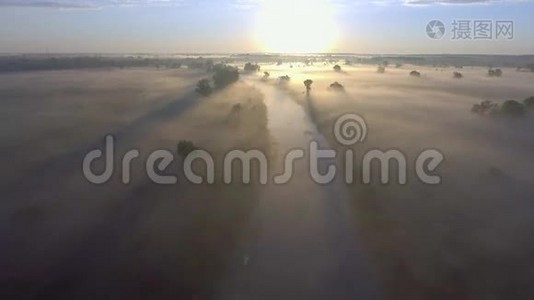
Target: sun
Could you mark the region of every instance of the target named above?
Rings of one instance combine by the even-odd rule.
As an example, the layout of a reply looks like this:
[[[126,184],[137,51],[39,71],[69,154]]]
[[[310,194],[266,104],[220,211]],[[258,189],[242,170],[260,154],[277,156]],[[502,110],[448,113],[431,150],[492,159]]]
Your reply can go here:
[[[259,42],[267,52],[288,53],[313,53],[324,52],[328,50],[333,46],[337,36],[337,30],[333,10],[333,6],[326,0],[318,0],[314,1],[304,0],[270,0],[263,3],[262,8],[259,14],[256,34]]]

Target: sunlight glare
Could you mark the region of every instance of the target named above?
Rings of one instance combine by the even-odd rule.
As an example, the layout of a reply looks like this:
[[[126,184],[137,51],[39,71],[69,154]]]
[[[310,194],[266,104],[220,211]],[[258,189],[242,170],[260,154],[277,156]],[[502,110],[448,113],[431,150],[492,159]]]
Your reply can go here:
[[[257,26],[257,38],[265,50],[270,52],[287,53],[314,53],[327,51],[332,47],[336,39],[337,33],[333,10],[333,5],[327,0],[318,0],[314,1],[300,0],[289,1],[283,0],[271,0],[263,2]]]

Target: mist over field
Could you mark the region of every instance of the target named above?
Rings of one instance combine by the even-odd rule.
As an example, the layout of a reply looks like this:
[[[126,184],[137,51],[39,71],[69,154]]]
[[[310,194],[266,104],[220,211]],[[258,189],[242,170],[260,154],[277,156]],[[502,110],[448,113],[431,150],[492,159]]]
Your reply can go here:
[[[405,65],[398,68],[388,68],[384,74],[378,74],[375,66],[343,66],[343,72],[335,72],[327,67],[306,68],[295,71],[265,67],[274,76],[288,73],[293,77],[290,91],[296,101],[309,108],[320,130],[336,146],[332,131],[336,118],[344,113],[355,112],[365,117],[369,130],[367,141],[356,146],[356,164],[361,164],[364,153],[372,149],[399,149],[406,155],[408,162],[408,183],[405,187],[392,183],[385,186],[378,184],[378,175],[371,187],[361,183],[361,172],[351,187],[356,220],[388,287],[394,289],[393,298],[464,297],[484,298],[499,295],[515,295],[520,298],[533,292],[528,286],[533,273],[530,255],[534,245],[528,237],[534,222],[531,214],[533,190],[532,163],[531,157],[534,141],[529,129],[534,125],[531,115],[520,118],[480,116],[471,112],[471,107],[485,99],[500,103],[512,99],[527,99],[534,91],[531,85],[532,74],[519,72],[511,68],[503,69],[505,75],[501,78],[487,77],[487,68],[477,67],[449,68]],[[415,175],[415,159],[425,149],[437,149],[444,154],[445,160],[438,170],[443,181],[439,186],[425,186]],[[313,89],[309,99],[304,98],[301,82],[306,78],[314,79]],[[344,86],[345,92],[329,91],[328,86],[336,81]],[[420,79],[408,76],[413,69],[421,73]],[[453,78],[453,71],[461,72],[464,76],[461,80]]]
[[[534,43],[533,0],[60,0],[0,0],[0,299],[174,299],[183,300],[226,299],[491,300],[534,300],[534,159]]]
[[[502,77],[488,76],[487,57],[455,57],[415,57],[253,56],[203,56],[133,58],[126,56],[91,58],[62,57],[4,58],[10,67],[0,74],[1,154],[0,266],[0,289],[5,298],[80,297],[232,298],[259,295],[284,296],[294,293],[304,297],[415,299],[446,299],[531,298],[534,294],[532,287],[534,241],[529,237],[534,227],[532,162],[534,113],[526,100],[519,114],[507,114],[505,100],[521,102],[534,95],[533,74],[527,68],[533,57],[492,57],[492,69],[500,68]],[[327,163],[340,167],[336,180],[324,186],[311,181],[307,159],[294,161],[294,175],[288,183],[278,186],[270,180],[283,171],[285,154],[297,147],[307,152],[312,141],[338,152],[337,158],[319,164],[323,173]],[[268,184],[260,184],[260,165],[253,163],[251,184],[223,182],[225,153],[234,150],[261,150],[268,160]],[[398,167],[392,162],[388,184],[381,184],[377,166],[373,164],[371,184],[362,182],[363,157],[368,150],[401,150],[407,161],[407,185],[398,184]],[[105,148],[105,137],[110,133],[115,137],[115,169],[110,181],[100,186],[89,182],[82,171],[82,162],[88,151]],[[215,161],[215,184],[193,184],[184,176],[182,151],[187,142],[210,153]],[[353,112],[364,118],[368,129],[366,140],[348,148],[336,140],[333,129],[338,116]],[[151,153],[162,148],[174,154],[172,164],[156,173],[177,176],[176,185],[158,185],[147,175],[146,162]],[[437,149],[445,158],[432,174],[441,176],[441,184],[427,185],[416,176],[415,161],[422,151]],[[140,157],[132,161],[131,183],[122,184],[121,158],[128,150],[137,149]],[[344,182],[344,152],[354,150],[354,183]],[[218,88],[215,73],[237,71],[239,79]],[[487,99],[496,105],[487,113],[479,113],[472,108]],[[197,174],[207,175],[204,164],[193,164]],[[94,164],[95,173],[105,170],[102,159]],[[232,172],[238,179],[244,173],[237,167]],[[312,79],[309,95],[303,82]],[[86,61],[77,69],[72,61]]]

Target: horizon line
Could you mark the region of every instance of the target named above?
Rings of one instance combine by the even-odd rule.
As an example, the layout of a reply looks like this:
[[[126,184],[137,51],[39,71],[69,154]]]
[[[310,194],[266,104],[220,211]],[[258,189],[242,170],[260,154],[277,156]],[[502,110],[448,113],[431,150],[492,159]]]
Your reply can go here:
[[[284,56],[296,56],[319,55],[337,55],[366,56],[534,56],[534,53],[509,54],[495,53],[368,53],[346,52],[305,52],[301,53],[253,52],[141,52],[81,52],[83,51],[75,52],[16,52],[0,51],[0,55],[162,55],[229,55],[227,56],[236,55],[244,56],[247,55],[261,55]]]

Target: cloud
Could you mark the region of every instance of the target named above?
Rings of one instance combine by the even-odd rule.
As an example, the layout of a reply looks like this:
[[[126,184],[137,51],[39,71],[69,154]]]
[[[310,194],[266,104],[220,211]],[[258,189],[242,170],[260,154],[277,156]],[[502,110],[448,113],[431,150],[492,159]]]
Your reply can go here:
[[[520,1],[522,0],[403,0],[402,2],[406,5],[427,5],[440,4],[459,5],[482,4],[504,3],[505,2],[527,2],[526,0]]]
[[[400,4],[409,6],[426,5],[473,5],[486,4],[507,3],[511,3],[528,2],[532,0],[376,0],[372,2],[379,5],[396,4]]]
[[[39,7],[62,8],[95,8],[117,6],[169,6],[182,5],[186,0],[0,0],[0,7],[5,7],[9,6],[16,7]],[[370,2],[379,5],[406,5],[410,6],[423,5],[461,5],[488,4],[510,2],[527,2],[532,0],[380,0],[364,1],[342,0],[329,0],[333,5],[340,6],[348,6],[368,3]],[[250,9],[255,7],[268,0],[225,0],[236,9]]]
[[[114,6],[132,6],[149,5],[153,6],[164,5],[181,5],[185,0],[0,0],[0,7],[39,7],[62,8],[94,8]]]

